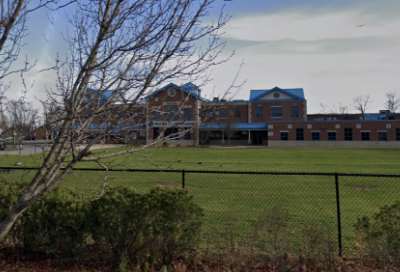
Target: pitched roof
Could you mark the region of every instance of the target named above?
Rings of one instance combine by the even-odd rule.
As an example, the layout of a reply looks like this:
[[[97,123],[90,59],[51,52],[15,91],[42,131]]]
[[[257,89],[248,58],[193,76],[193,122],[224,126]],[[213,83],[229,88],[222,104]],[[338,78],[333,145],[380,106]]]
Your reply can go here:
[[[99,103],[104,103],[109,99],[112,94],[116,92],[115,90],[105,90],[107,91],[103,91],[100,98]],[[93,94],[97,97],[99,95],[99,91],[91,88],[87,88],[86,93],[87,94]],[[127,103],[127,101],[123,94],[119,91],[117,92],[119,92],[122,99],[123,99],[124,103]],[[82,101],[82,104],[86,104],[90,102],[90,100],[86,98]],[[69,98],[68,101],[69,102],[71,98]],[[113,98],[113,99],[114,100],[116,97]]]
[[[169,88],[173,87],[182,91],[192,96],[197,99],[207,102],[208,100],[202,97],[201,96],[201,88],[190,82],[187,83],[180,86],[179,86],[173,83],[171,83],[163,87],[149,95],[145,97],[146,100],[151,97],[161,92],[162,91],[166,90]]]
[[[294,99],[299,100],[305,100],[304,92],[303,88],[296,88],[286,89],[282,89],[278,87],[275,87],[271,89],[261,90],[251,90],[250,92],[250,96],[249,100],[252,101],[256,100],[274,91],[280,91],[290,96],[294,97]]]

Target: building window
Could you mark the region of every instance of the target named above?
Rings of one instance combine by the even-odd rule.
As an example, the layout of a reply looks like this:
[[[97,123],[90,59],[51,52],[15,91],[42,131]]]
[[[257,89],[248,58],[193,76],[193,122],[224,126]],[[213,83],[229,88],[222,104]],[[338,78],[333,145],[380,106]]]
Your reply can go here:
[[[271,116],[274,117],[282,117],[282,107],[272,107],[271,110]]]
[[[140,120],[144,120],[146,115],[146,110],[144,109],[143,108],[140,112]]]
[[[361,140],[364,141],[370,141],[370,132],[361,132]]]
[[[298,117],[299,115],[299,111],[297,106],[292,106],[291,109],[291,117]]]
[[[169,137],[169,139],[174,140],[179,140],[179,135],[177,135],[178,133],[178,128],[168,128],[167,130],[166,128],[164,135],[165,137]]]
[[[312,132],[312,141],[320,141],[320,132]]]
[[[257,107],[256,110],[256,118],[262,118],[263,116],[263,108],[261,107]]]
[[[396,128],[396,141],[400,141],[400,128]]]
[[[220,118],[223,119],[227,119],[227,109],[225,108],[221,108],[220,111],[221,115],[220,113]]]
[[[157,139],[158,138],[160,134],[159,133],[159,128],[157,127],[158,128],[153,128],[153,139]]]
[[[289,140],[288,133],[289,132],[282,132],[280,133],[281,141],[288,141]]]
[[[191,132],[190,128],[184,128],[186,132],[184,136],[184,140],[191,140]]]
[[[303,141],[304,139],[304,130],[302,128],[298,128],[297,130],[296,128],[296,141]]]
[[[213,119],[214,117],[214,109],[209,109],[207,110],[207,114],[206,118]]]
[[[160,120],[159,116],[160,118],[160,113],[158,111],[154,110],[153,115],[153,121],[159,121]]]
[[[89,107],[87,110],[86,108],[86,114],[84,118],[86,120],[92,115],[92,111]]]
[[[328,132],[328,141],[336,141],[336,132]]]
[[[378,141],[387,141],[387,132],[378,132]]]
[[[187,121],[191,121],[192,109],[190,108],[184,108],[184,120]]]
[[[353,133],[352,128],[345,128],[344,131],[344,140],[347,141],[352,141],[353,139]]]
[[[241,118],[241,108],[236,108],[235,111],[235,117],[237,118]]]
[[[169,122],[170,121],[178,121],[179,119],[179,115],[178,113],[179,109],[178,105],[164,105],[164,120]]]

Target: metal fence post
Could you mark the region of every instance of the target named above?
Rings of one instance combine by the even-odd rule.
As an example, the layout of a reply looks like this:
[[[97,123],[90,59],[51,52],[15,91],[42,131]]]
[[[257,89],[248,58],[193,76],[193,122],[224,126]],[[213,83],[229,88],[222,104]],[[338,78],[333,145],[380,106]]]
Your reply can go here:
[[[340,205],[339,186],[338,174],[339,173],[335,172],[335,176],[336,194],[337,214],[338,232],[338,242],[339,252],[339,256],[342,257],[342,242],[341,223],[341,214]]]
[[[185,188],[185,172],[183,168],[182,171],[182,188]]]

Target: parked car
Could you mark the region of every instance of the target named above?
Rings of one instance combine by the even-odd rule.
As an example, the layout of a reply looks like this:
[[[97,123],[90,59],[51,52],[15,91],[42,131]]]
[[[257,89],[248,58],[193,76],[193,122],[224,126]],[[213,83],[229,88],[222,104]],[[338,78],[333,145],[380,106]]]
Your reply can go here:
[[[6,142],[2,139],[0,139],[0,150],[5,150],[6,148]]]
[[[5,138],[6,142],[12,142],[14,138],[15,137],[9,137]]]
[[[33,135],[23,135],[23,140],[36,140],[36,137]]]

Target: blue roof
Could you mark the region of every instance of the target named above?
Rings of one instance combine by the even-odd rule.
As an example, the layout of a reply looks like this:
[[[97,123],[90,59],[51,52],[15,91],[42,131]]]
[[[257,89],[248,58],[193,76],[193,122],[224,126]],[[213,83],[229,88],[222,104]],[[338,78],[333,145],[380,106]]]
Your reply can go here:
[[[109,99],[112,94],[116,92],[115,90],[107,90],[102,92],[99,103],[104,103]],[[92,93],[96,95],[96,97],[99,95],[99,91],[91,88],[87,88],[87,93]],[[90,102],[89,100],[85,98],[82,102],[82,104],[86,104]],[[121,96],[125,103],[127,102],[126,99],[123,94],[119,91]],[[68,102],[69,102],[71,98],[68,98]],[[113,100],[115,98],[114,96]]]
[[[144,124],[118,124],[114,129],[112,133],[115,131],[128,130],[137,130],[146,129],[146,125]],[[89,131],[98,130],[104,130],[111,127],[113,125],[107,124],[90,124],[84,129]],[[82,126],[78,124],[75,124],[73,127],[74,130],[76,130]],[[61,130],[61,126],[59,126],[54,129],[55,130]]]
[[[208,99],[201,97],[201,88],[190,82],[187,83],[180,86],[175,85],[177,84],[171,83],[163,87],[149,95],[145,97],[146,100],[151,97],[159,93],[160,92],[172,87],[176,88],[192,96],[197,99],[201,100],[205,102],[208,102]]]
[[[229,125],[231,125],[231,129],[236,130],[267,130],[268,128],[268,124],[266,123],[233,123]],[[226,129],[227,125],[226,123],[203,123],[200,125],[200,129],[209,130],[217,130]]]
[[[271,92],[276,91],[280,91],[294,97],[294,99],[299,100],[305,100],[304,91],[302,88],[280,89],[282,88],[276,87],[272,89],[262,90],[250,90],[250,96],[249,100],[252,101],[256,100],[262,97]]]

